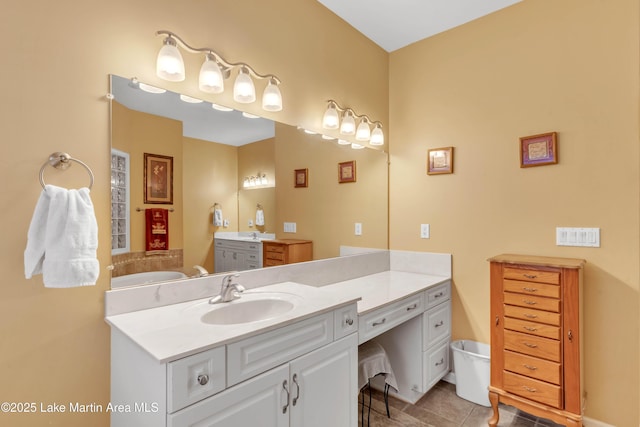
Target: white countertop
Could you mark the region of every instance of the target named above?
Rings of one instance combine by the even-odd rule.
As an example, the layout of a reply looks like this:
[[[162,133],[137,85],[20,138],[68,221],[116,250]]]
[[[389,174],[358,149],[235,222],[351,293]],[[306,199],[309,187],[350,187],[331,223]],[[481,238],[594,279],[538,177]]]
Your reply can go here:
[[[209,298],[175,304],[106,317],[107,322],[139,345],[160,362],[169,362],[202,351],[282,327],[290,324],[352,303],[357,302],[359,316],[366,313],[445,282],[451,277],[396,271],[386,271],[321,287],[314,287],[292,282],[286,282],[252,289],[244,292],[243,297],[268,292],[280,292],[299,296],[296,306],[290,311],[275,318],[242,324],[222,325],[212,325],[201,322],[200,317],[214,307],[208,303]],[[235,301],[242,302],[242,297]]]
[[[357,302],[358,314],[362,315],[386,305],[418,293],[431,287],[445,282],[451,277],[398,271],[386,271],[326,286],[322,288],[341,295],[346,298],[362,298]]]

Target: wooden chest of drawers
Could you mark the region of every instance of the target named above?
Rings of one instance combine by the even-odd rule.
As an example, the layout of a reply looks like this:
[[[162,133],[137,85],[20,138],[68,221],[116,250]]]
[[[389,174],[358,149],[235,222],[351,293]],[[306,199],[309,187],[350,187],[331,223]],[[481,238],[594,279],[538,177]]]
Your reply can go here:
[[[490,259],[491,273],[491,382],[489,396],[494,412],[488,426],[496,427],[499,417],[498,406],[499,402],[514,406],[528,413],[550,419],[565,426],[582,427],[582,372],[580,359],[581,349],[581,305],[582,267],[586,261],[577,259],[514,255],[500,255]]]
[[[262,241],[263,247],[263,267],[282,265],[307,261],[311,261],[313,256],[312,241],[308,240],[286,239],[278,239],[274,240],[266,240]]]

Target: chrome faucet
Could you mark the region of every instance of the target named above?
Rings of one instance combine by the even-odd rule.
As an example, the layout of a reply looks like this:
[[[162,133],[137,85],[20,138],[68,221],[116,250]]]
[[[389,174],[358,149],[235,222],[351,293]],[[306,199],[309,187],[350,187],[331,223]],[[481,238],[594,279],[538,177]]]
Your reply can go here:
[[[214,297],[209,300],[209,304],[225,303],[240,298],[240,294],[246,289],[242,285],[233,282],[233,279],[239,277],[239,273],[235,273],[224,276],[222,280],[222,284],[220,294]]]
[[[253,232],[251,235],[251,237],[255,240],[259,239],[258,238],[258,236],[256,232]]]
[[[199,265],[195,265],[192,267],[198,271],[194,277],[203,277],[208,275],[209,273],[205,268]]]

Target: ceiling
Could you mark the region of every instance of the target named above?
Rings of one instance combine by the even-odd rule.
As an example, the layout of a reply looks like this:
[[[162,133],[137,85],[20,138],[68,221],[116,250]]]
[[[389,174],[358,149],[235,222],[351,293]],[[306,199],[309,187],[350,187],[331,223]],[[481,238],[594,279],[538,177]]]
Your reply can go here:
[[[363,34],[388,52],[396,50],[423,39],[471,21],[517,3],[522,0],[317,0]]]

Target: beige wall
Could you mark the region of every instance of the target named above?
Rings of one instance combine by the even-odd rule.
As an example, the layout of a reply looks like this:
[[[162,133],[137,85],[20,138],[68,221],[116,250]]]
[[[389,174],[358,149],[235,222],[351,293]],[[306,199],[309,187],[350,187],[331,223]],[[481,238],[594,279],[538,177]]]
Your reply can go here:
[[[453,253],[453,337],[489,341],[489,271],[487,257],[506,252],[586,258],[584,304],[585,384],[588,395],[586,415],[616,426],[638,426],[639,230],[639,131],[638,127],[639,51],[639,8],[637,0],[606,2],[597,0],[525,1],[495,14],[390,54],[391,193],[390,200],[391,248]],[[559,165],[519,169],[518,137],[558,131]],[[601,227],[601,248],[558,247],[554,244],[556,226]],[[425,167],[427,148],[455,146],[455,174],[427,177]],[[418,239],[419,223],[431,223],[431,240]]]
[[[215,47],[231,61],[247,61],[260,72],[277,74],[283,81],[284,111],[265,115],[285,122],[319,129],[326,99],[338,96],[343,103],[386,122],[388,115],[388,55],[313,0],[186,1],[57,1],[28,0],[5,7],[0,15],[0,36],[5,42],[3,53],[6,60],[0,75],[0,91],[3,95],[0,119],[4,142],[1,195],[9,208],[2,210],[2,223],[7,225],[0,248],[0,270],[4,275],[0,289],[0,389],[3,401],[56,403],[80,402],[106,404],[109,400],[109,327],[104,323],[103,296],[109,285],[109,273],[105,268],[110,261],[109,200],[109,130],[108,75],[112,73],[159,85],[198,97],[196,75],[203,58],[185,54],[188,82],[169,84],[155,77],[155,58],[162,41],[154,32],[162,28],[175,31],[193,45]],[[25,281],[21,260],[30,219],[41,189],[37,177],[40,167],[53,151],[66,151],[91,166],[97,179],[91,193],[99,224],[101,275],[96,286],[64,290],[44,289],[40,277]],[[108,426],[108,414],[66,414],[0,414],[2,425]],[[48,168],[45,175],[48,183],[73,187],[87,184],[87,177],[82,168],[74,167],[64,173]],[[229,93],[207,99],[233,105]],[[258,103],[247,108],[253,113],[263,114]],[[353,73],[358,66],[367,69],[367,73]]]
[[[276,137],[238,147],[238,168],[237,185],[239,189],[238,194],[238,227],[239,231],[258,232],[266,232],[273,233],[276,228],[276,214],[275,191],[276,182],[275,177],[276,166],[275,161],[275,149]],[[255,176],[259,173],[266,175],[269,181],[267,185],[254,188],[244,188],[244,177]],[[257,207],[258,203],[262,207],[265,221],[264,227],[255,225]],[[249,226],[250,219],[254,225]]]

